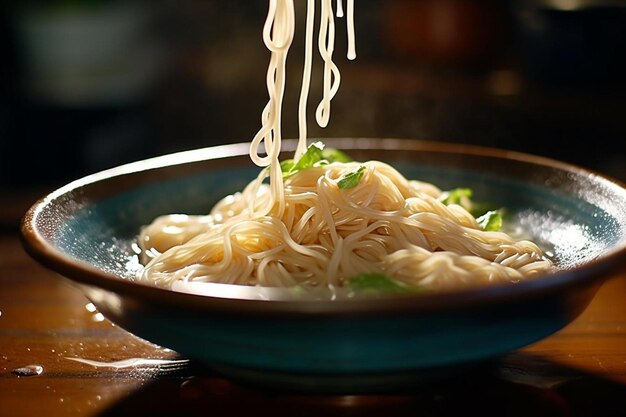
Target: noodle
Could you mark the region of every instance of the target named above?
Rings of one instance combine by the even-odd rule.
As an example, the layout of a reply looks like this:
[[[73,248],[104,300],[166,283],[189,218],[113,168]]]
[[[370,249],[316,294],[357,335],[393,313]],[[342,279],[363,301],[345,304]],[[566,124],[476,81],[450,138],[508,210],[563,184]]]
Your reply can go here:
[[[302,170],[284,181],[284,210],[279,217],[276,202],[271,213],[257,218],[248,215],[249,201],[254,201],[255,206],[267,206],[272,198],[269,184],[257,184],[259,178],[242,192],[226,198],[216,205],[210,215],[196,218],[169,216],[162,217],[143,231],[140,240],[145,248],[150,247],[162,253],[150,261],[143,272],[144,278],[166,286],[177,280],[271,286],[312,285],[342,286],[348,278],[365,273],[382,273],[410,285],[427,285],[434,289],[514,281],[549,270],[551,263],[543,257],[542,251],[531,241],[516,241],[505,233],[482,230],[472,215],[460,206],[441,203],[441,191],[434,192],[432,185],[407,180],[391,166],[376,160],[363,163],[333,163]],[[365,167],[359,185],[342,190],[338,185],[339,180],[360,167]],[[172,245],[166,232],[167,226],[185,230],[177,236],[185,236],[186,243]]]
[[[392,167],[380,161],[356,162],[320,161],[303,169],[284,172],[279,161],[281,142],[281,110],[285,87],[286,58],[294,36],[295,16],[293,0],[270,0],[268,16],[263,29],[263,40],[271,53],[266,82],[270,99],[262,113],[262,126],[250,145],[250,159],[264,170],[243,191],[222,199],[206,216],[169,215],[160,217],[141,231],[139,242],[147,259],[140,278],[167,287],[176,281],[216,282],[241,285],[286,286],[304,285],[337,287],[345,285],[350,278],[364,274],[382,274],[407,285],[443,289],[503,282],[514,282],[546,272],[553,266],[537,245],[527,240],[517,241],[503,232],[483,230],[475,217],[459,204],[446,204],[442,201],[443,193],[433,184],[408,180]],[[335,33],[332,0],[321,0],[318,46],[323,63],[323,95],[316,111],[316,120],[321,127],[328,125],[332,100],[339,88],[341,74],[333,60]],[[306,109],[311,78],[315,0],[307,0],[304,65],[298,115],[300,133],[295,161],[307,155]],[[355,59],[354,24],[354,0],[347,0],[348,58]],[[337,15],[344,15],[342,0],[337,0]],[[260,155],[262,144],[266,155]]]

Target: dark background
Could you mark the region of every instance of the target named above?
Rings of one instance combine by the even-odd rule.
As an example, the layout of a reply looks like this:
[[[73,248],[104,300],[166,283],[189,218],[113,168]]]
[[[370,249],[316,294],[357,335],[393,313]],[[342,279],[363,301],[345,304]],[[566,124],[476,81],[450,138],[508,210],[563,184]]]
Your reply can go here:
[[[0,18],[0,189],[52,188],[83,175],[134,160],[170,152],[231,142],[249,142],[260,126],[260,114],[267,100],[265,77],[269,55],[262,42],[261,31],[267,11],[268,0],[155,0],[151,1],[93,0],[3,1]],[[336,60],[342,73],[342,84],[334,103],[329,128],[319,129],[311,118],[321,92],[319,76],[314,77],[309,109],[311,137],[356,136],[413,138],[491,146],[516,150],[572,162],[626,181],[626,1],[545,0],[525,1],[449,0],[356,0],[358,60],[347,62],[344,20],[337,20]],[[290,56],[284,119],[284,137],[297,137],[296,109],[301,79],[303,12]],[[305,0],[296,0],[301,13]]]

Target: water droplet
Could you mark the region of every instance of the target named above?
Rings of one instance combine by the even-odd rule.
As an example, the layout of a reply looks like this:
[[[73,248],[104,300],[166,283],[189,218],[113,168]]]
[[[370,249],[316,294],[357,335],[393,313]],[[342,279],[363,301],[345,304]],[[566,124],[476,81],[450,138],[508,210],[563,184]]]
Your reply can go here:
[[[36,376],[42,374],[44,370],[43,366],[39,365],[28,365],[23,367],[17,368],[12,371],[12,373],[18,376]]]

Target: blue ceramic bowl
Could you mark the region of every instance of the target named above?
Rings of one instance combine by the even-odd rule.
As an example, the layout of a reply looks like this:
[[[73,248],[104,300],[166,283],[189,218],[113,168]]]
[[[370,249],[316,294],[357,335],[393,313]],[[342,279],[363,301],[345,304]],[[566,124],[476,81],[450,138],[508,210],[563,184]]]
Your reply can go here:
[[[406,177],[431,182],[443,189],[470,186],[476,197],[508,208],[514,222],[523,226],[540,245],[552,252],[560,272],[524,282],[441,294],[388,295],[379,297],[336,300],[292,297],[286,291],[214,284],[203,296],[153,287],[133,280],[132,270],[137,264],[132,247],[140,227],[159,215],[169,213],[206,213],[219,198],[242,189],[259,171],[249,160],[247,144],[228,145],[185,152],[129,164],[77,180],[39,200],[23,218],[22,235],[26,250],[37,260],[77,284],[106,317],[134,334],[198,360],[231,377],[253,382],[274,383],[321,391],[370,391],[414,381],[439,370],[454,369],[528,345],[563,328],[584,310],[605,278],[626,262],[626,189],[616,181],[574,166],[543,158],[498,150],[410,140],[339,139],[327,141],[327,145],[348,151],[356,160],[376,159],[393,163]],[[294,142],[283,145],[293,151]]]

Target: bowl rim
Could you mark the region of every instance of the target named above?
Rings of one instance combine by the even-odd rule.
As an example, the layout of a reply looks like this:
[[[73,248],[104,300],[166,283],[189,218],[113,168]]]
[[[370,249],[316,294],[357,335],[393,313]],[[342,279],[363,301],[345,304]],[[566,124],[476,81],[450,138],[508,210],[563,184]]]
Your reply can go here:
[[[60,198],[92,184],[116,177],[196,162],[247,156],[250,143],[232,143],[172,153],[129,163],[91,174],[73,181],[53,191],[36,201],[23,216],[20,226],[20,236],[24,248],[29,255],[45,267],[59,274],[84,289],[95,288],[126,297],[148,301],[158,306],[166,306],[204,312],[240,315],[252,313],[264,315],[283,315],[287,313],[290,317],[349,316],[392,314],[423,314],[479,307],[487,307],[545,297],[571,289],[597,287],[615,271],[626,264],[626,239],[622,239],[612,250],[580,265],[516,284],[493,285],[442,293],[408,295],[396,294],[378,297],[341,300],[286,300],[270,301],[254,299],[217,297],[180,292],[122,278],[67,255],[48,243],[38,225],[39,217],[46,208]],[[598,172],[567,162],[522,152],[483,146],[413,139],[387,138],[326,138],[324,144],[342,149],[357,150],[387,149],[477,156],[518,161],[592,178],[626,195],[626,186],[618,180]],[[282,153],[295,151],[297,140],[283,140]]]

